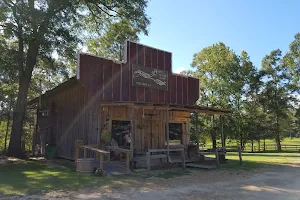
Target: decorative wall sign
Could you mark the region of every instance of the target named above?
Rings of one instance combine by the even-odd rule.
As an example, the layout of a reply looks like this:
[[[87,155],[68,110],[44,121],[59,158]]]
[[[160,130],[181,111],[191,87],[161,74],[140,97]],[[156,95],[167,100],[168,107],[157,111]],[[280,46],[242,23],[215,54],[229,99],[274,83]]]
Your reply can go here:
[[[126,107],[114,107],[114,111],[113,116],[115,120],[115,118],[118,119],[126,119]]]
[[[188,112],[180,111],[176,111],[175,113],[175,117],[184,118],[190,118],[190,113]]]
[[[183,122],[190,122],[190,118],[180,117],[176,117],[175,116],[174,121]]]
[[[144,87],[154,89],[166,91],[168,90],[168,72],[166,71],[155,69],[149,67],[145,67],[133,64],[132,67],[132,86],[140,87]]]

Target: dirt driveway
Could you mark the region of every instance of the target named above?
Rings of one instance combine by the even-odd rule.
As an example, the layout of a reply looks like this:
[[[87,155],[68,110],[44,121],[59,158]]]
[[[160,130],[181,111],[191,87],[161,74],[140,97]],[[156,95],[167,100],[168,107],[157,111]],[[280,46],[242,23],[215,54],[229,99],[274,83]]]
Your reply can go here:
[[[147,178],[142,181],[122,182],[115,183],[112,187],[101,187],[74,192],[55,192],[49,193],[44,196],[29,196],[21,198],[23,199],[38,199],[42,198],[47,199],[99,199],[108,200],[117,199],[140,200],[167,200],[172,199],[177,200],[202,199],[213,200],[238,199],[248,200],[257,199],[278,199],[293,200],[300,199],[300,165],[291,165],[287,166],[278,166],[266,169],[261,169],[249,172],[243,171],[238,172],[234,171],[216,170],[211,171],[197,170],[192,170],[190,174],[183,176],[168,179],[158,178]]]

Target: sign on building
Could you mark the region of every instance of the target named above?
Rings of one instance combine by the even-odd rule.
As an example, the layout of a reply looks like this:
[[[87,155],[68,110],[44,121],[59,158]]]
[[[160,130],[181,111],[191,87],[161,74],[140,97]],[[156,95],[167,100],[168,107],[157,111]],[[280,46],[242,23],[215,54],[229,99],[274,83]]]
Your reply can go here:
[[[133,64],[132,67],[132,85],[138,87],[143,87],[160,90],[167,91],[168,91],[168,72],[166,71],[161,70],[148,67],[138,66],[140,65]]]

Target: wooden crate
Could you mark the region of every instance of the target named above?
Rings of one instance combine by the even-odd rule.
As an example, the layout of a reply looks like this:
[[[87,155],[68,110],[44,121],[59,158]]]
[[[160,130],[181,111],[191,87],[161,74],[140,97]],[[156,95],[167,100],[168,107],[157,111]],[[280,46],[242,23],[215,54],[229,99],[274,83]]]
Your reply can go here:
[[[82,158],[77,160],[76,169],[77,172],[92,173],[94,169],[95,164],[95,160],[92,158]]]

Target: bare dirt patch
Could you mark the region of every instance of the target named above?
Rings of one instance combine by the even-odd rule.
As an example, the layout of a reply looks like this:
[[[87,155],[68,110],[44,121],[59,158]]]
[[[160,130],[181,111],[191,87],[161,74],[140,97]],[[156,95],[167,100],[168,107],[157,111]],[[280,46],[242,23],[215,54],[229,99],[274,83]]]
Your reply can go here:
[[[148,200],[163,200],[172,199],[176,200],[203,199],[220,199],[224,200],[231,199],[241,199],[245,200],[258,199],[300,199],[300,165],[291,165],[279,166],[268,168],[260,169],[249,171],[208,170],[191,170],[183,175],[168,178],[164,178],[158,174],[163,172],[155,172],[150,176],[146,174],[140,174],[145,178],[139,179],[134,179],[130,182],[126,181],[118,181],[114,182],[109,186],[97,186],[93,188],[89,188],[75,192],[58,191],[45,194],[46,195],[34,195],[19,197],[19,199],[100,199],[109,200],[113,199]]]

